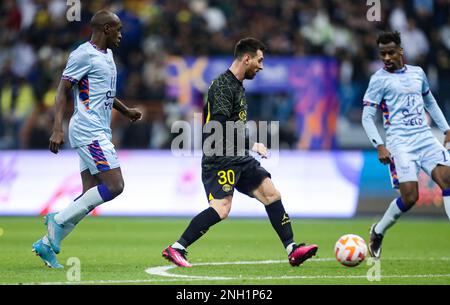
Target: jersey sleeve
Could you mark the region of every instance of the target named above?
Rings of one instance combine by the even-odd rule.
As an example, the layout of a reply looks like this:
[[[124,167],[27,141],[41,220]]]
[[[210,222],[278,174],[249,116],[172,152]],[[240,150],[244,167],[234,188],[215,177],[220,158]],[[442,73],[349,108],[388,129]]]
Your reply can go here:
[[[370,80],[369,85],[365,93],[363,100],[364,106],[372,106],[376,108],[378,108],[379,104],[382,102],[384,95],[384,88],[382,80],[378,77],[376,76],[372,76]]]
[[[381,137],[378,132],[377,128],[375,124],[375,116],[377,112],[377,109],[370,107],[364,107],[362,117],[362,124],[365,131],[372,145],[376,148],[380,145],[383,145],[384,143]]]
[[[90,58],[89,54],[84,53],[77,49],[70,54],[67,64],[63,72],[61,79],[67,80],[74,84],[78,83],[89,71],[91,67]]]
[[[425,96],[429,94],[430,92],[430,86],[426,75],[424,71],[420,67],[420,69],[422,76],[422,96]]]
[[[229,86],[225,85],[221,85],[220,83],[215,82],[211,87],[209,94],[208,102],[210,103],[211,120],[215,120],[218,117],[224,117],[228,118],[231,117],[233,108],[233,94],[232,90]]]

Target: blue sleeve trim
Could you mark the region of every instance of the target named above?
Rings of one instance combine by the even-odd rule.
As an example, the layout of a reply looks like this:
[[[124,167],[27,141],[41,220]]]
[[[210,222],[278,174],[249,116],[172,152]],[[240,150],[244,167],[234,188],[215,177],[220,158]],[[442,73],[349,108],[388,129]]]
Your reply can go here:
[[[366,106],[374,107],[374,108],[378,109],[379,107],[379,105],[378,104],[367,101],[363,101],[363,105]]]
[[[430,90],[429,90],[424,93],[422,93],[422,96],[427,96],[430,92]]]
[[[67,80],[73,84],[74,85],[78,83],[79,81],[74,78],[71,77],[66,75],[64,75],[60,78],[63,80]]]

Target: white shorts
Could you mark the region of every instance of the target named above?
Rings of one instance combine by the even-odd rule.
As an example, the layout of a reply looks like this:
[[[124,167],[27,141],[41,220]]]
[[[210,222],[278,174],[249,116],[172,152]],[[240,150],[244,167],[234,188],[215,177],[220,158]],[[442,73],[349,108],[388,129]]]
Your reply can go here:
[[[80,158],[80,173],[88,169],[92,175],[98,174],[100,172],[104,172],[116,168],[120,167],[117,156],[114,146],[110,141],[106,139],[100,140],[95,140],[90,144],[86,146],[77,147],[76,150]]]
[[[418,181],[418,175],[421,168],[428,175],[431,177],[431,174],[435,167],[439,165],[450,166],[450,154],[438,140],[434,136],[423,138],[418,142],[417,148],[404,147],[392,149],[391,154],[393,162],[389,166],[391,181],[393,188],[399,188],[399,183]]]

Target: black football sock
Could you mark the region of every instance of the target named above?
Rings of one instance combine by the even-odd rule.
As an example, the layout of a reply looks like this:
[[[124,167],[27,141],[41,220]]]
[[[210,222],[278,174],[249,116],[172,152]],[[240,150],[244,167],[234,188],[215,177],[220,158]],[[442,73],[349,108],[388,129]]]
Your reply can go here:
[[[269,218],[271,223],[273,227],[277,233],[285,248],[289,245],[293,243],[293,233],[290,219],[283,206],[281,200],[279,200],[265,207]]]
[[[200,213],[192,219],[189,225],[184,232],[178,242],[180,244],[186,248],[196,241],[198,239],[207,232],[209,228],[222,220],[221,219],[218,213],[214,209],[210,207]]]

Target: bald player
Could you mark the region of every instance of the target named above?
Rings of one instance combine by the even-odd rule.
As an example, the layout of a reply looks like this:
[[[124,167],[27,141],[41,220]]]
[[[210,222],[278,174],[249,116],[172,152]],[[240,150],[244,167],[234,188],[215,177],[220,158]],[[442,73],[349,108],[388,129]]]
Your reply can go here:
[[[64,268],[57,261],[56,256],[61,250],[61,242],[75,227],[80,221],[96,207],[112,199],[121,194],[124,188],[124,182],[114,146],[111,142],[112,137],[110,128],[112,108],[114,108],[133,122],[140,119],[143,114],[137,109],[129,108],[116,98],[116,85],[117,73],[111,49],[120,46],[122,25],[118,16],[111,12],[103,10],[96,13],[91,20],[92,35],[90,41],[84,43],[71,53],[57,89],[55,108],[55,119],[49,146],[50,151],[57,154],[64,141],[63,120],[66,105],[72,95],[74,99],[74,111],[69,126],[69,138],[71,146],[77,151],[80,159],[80,170],[83,190],[82,194],[61,211],[57,213],[49,213],[45,218],[45,223],[47,227],[47,234],[32,245],[32,249],[44,262],[50,268]]]

